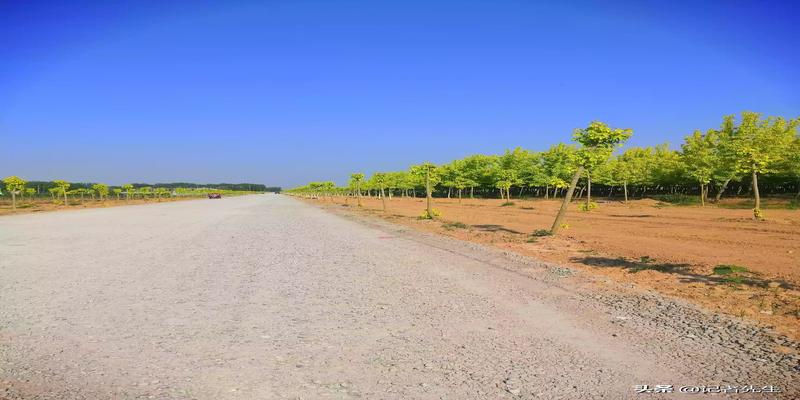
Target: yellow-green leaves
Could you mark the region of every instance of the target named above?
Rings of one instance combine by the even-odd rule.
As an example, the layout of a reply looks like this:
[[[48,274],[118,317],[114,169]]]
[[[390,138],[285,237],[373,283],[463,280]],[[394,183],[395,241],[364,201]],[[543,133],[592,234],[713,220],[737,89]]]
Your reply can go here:
[[[16,176],[10,176],[3,179],[3,182],[5,185],[6,190],[13,194],[18,194],[24,190],[27,183],[28,182]]]

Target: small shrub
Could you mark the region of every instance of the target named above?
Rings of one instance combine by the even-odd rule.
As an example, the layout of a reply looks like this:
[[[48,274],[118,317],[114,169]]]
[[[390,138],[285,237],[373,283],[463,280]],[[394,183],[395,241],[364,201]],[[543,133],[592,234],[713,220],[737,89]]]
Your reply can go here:
[[[735,265],[731,265],[721,264],[723,265],[718,265],[714,267],[713,271],[713,275],[723,276],[728,275],[740,273],[747,273],[750,271],[746,267]]]
[[[429,211],[425,210],[424,210],[422,214],[419,217],[419,219],[433,219],[436,217],[440,217],[441,213],[437,210],[436,209],[432,209],[432,215],[427,212]]]
[[[536,243],[538,242],[538,238],[533,236],[531,236],[525,241],[528,243]]]
[[[691,196],[683,194],[669,194],[663,195],[655,196],[655,199],[664,203],[676,205],[692,205],[699,204],[699,196]]]
[[[723,282],[734,285],[738,285],[744,282],[745,277],[741,274],[749,274],[750,272],[746,267],[735,265],[717,265],[713,270],[713,275],[721,276]]]
[[[753,210],[754,218],[758,220],[764,220],[765,218],[765,216],[762,210],[757,208],[754,208]]]
[[[503,203],[502,202],[501,207],[513,206],[516,203],[508,201],[510,202],[507,202]]]
[[[588,203],[588,204],[584,202],[579,205],[579,210],[582,211],[587,212],[597,208],[597,203],[593,202]]]
[[[642,256],[644,257],[640,257],[640,263],[647,264],[649,264],[655,261],[655,259],[654,259],[649,256]]]
[[[553,233],[549,230],[543,229],[538,229],[531,234],[532,237],[538,237],[551,236],[552,234]]]
[[[455,221],[457,222],[448,222],[443,224],[442,227],[445,229],[451,230],[456,229],[465,229],[469,227],[465,224],[460,222]]]

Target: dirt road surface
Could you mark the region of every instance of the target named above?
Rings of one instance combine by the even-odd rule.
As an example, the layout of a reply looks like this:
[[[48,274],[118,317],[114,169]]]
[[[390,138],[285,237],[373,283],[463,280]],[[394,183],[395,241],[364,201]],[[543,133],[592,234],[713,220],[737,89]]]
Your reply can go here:
[[[798,391],[796,344],[771,335],[769,331],[647,292],[595,290],[591,276],[473,244],[416,232],[389,223],[353,220],[277,194],[232,198],[0,217],[0,398],[71,399],[212,399],[353,398],[380,399],[541,398],[546,399],[703,398],[696,394],[635,394],[634,385],[712,386],[775,385],[781,393],[717,395],[713,398],[792,398]]]

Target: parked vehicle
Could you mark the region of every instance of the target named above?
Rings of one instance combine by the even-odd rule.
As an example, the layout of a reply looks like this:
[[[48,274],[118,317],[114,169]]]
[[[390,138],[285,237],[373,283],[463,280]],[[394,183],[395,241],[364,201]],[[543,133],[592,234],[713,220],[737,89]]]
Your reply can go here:
[[[222,197],[221,193],[209,193],[208,196],[209,199],[221,199]]]

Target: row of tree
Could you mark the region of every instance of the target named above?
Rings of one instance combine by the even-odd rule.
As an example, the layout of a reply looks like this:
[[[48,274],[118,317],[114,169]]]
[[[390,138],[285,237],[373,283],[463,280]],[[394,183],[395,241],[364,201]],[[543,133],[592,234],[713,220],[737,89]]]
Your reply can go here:
[[[732,187],[739,196],[745,189],[754,199],[754,216],[761,219],[761,192],[765,184],[770,193],[790,193],[800,196],[800,139],[796,130],[800,120],[777,117],[764,118],[758,113],[744,111],[738,121],[734,116],[726,116],[719,128],[695,132],[685,138],[679,150],[671,150],[667,144],[648,147],[634,147],[615,152],[632,134],[631,129],[614,129],[601,122],[592,122],[587,128],[574,130],[574,144],[560,143],[540,152],[517,148],[500,155],[472,155],[443,165],[421,164],[404,171],[375,173],[367,179],[362,173],[352,174],[348,186],[338,187],[331,181],[310,183],[286,192],[305,195],[343,195],[360,197],[364,192],[390,198],[395,194],[416,196],[417,190],[425,190],[429,199],[434,192],[441,196],[498,196],[509,201],[515,190],[518,196],[565,197],[565,203],[571,200],[574,190],[581,188],[578,196],[587,198],[582,208],[588,210],[596,206],[591,200],[593,185],[609,198],[615,193],[626,201],[633,195],[641,197],[654,194],[696,194],[704,206],[708,200],[710,190],[714,188],[716,201]],[[433,214],[429,206],[426,214]],[[558,220],[553,230],[558,231]]]
[[[220,193],[224,195],[233,195],[263,192],[268,189],[265,185],[245,184],[224,184],[203,186],[196,184],[187,184],[187,187],[170,184],[155,187],[144,184],[126,184],[119,186],[111,186],[100,183],[72,183],[62,180],[55,180],[51,182],[29,182],[17,176],[10,176],[3,179],[0,194],[4,191],[12,198],[12,209],[16,209],[18,196],[22,202],[26,198],[41,197],[46,191],[53,200],[63,199],[64,206],[68,204],[68,195],[78,199],[82,202],[87,198],[94,200],[104,201],[111,195],[116,196],[117,200],[142,199],[157,199],[186,196],[204,196],[212,192]],[[273,188],[279,192],[281,188]]]

